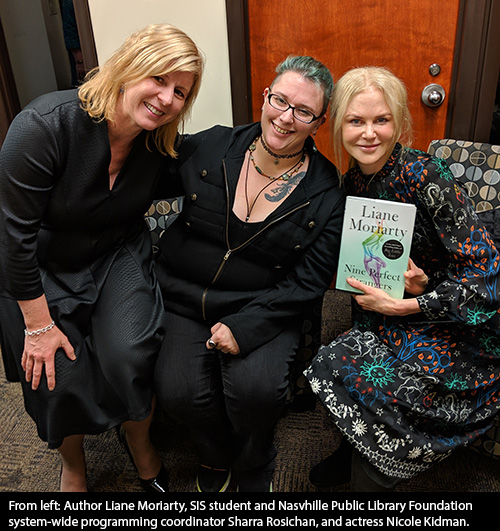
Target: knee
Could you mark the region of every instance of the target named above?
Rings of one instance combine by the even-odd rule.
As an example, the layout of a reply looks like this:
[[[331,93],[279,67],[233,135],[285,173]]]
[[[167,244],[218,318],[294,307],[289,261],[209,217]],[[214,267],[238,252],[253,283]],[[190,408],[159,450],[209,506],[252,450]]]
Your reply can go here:
[[[289,385],[289,364],[284,362],[280,363],[276,361],[272,362],[262,363],[262,359],[250,359],[251,355],[239,364],[232,367],[225,374],[225,383],[229,393],[243,401],[247,400],[250,404],[254,404],[257,407],[270,407],[285,401]]]
[[[233,385],[226,389],[226,395],[228,399],[232,399],[240,404],[242,408],[248,409],[253,411],[270,412],[281,408],[284,404],[286,400],[288,386],[286,382],[278,382],[273,378],[264,378],[266,377],[253,380],[247,379],[238,383],[233,383]]]
[[[174,411],[182,407],[188,396],[188,392],[181,383],[178,378],[173,377],[172,371],[160,363],[157,362],[154,373],[154,389],[159,404],[166,412]]]
[[[157,363],[154,381],[156,395],[160,405],[167,413],[181,421],[186,417],[199,416],[209,409],[214,401],[214,393],[213,386],[203,386],[199,379],[199,375],[193,374],[187,376],[179,373],[166,367],[160,368]]]

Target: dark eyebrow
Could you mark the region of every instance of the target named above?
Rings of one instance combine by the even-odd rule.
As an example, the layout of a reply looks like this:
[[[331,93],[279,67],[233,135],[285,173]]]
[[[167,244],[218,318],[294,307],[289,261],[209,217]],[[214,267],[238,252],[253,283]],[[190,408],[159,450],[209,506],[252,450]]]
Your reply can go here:
[[[305,104],[300,104],[296,105],[292,105],[297,108],[307,110],[313,114],[315,114],[315,111],[309,106]],[[277,91],[276,92],[272,92],[272,93],[277,95],[290,104],[289,98]]]

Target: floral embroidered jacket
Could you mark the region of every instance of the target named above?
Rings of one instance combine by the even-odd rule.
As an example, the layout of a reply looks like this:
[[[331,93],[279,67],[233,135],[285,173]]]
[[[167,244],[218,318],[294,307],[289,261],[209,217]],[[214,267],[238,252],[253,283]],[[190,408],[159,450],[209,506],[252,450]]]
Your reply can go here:
[[[410,258],[431,277],[426,292],[418,297],[421,313],[405,317],[389,317],[355,308],[353,328],[320,350],[306,374],[313,388],[341,430],[360,452],[387,476],[409,478],[449,455],[453,449],[470,444],[490,426],[500,407],[500,298],[499,291],[500,257],[489,233],[483,226],[470,201],[444,161],[419,151],[401,147],[398,143],[385,167],[371,179],[355,167],[344,176],[348,194],[412,203],[418,207]]]

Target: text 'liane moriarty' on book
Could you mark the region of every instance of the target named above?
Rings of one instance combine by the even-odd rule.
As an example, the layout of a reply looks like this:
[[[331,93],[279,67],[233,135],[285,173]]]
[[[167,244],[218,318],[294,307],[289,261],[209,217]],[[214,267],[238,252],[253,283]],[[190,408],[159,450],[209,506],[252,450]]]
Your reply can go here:
[[[389,212],[377,209],[376,205],[363,205],[362,208],[361,217],[358,219],[351,217],[350,220],[352,230],[374,233],[375,232],[380,232],[385,235],[393,236],[396,238],[404,238],[408,231],[408,229],[403,228],[398,225],[400,214],[397,212]]]

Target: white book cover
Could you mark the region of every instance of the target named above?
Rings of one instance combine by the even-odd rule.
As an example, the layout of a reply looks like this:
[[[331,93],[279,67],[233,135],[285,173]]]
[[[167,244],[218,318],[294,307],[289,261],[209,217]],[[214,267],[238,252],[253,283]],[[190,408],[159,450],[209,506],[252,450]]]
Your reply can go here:
[[[404,298],[404,273],[407,269],[417,208],[412,204],[360,197],[348,196],[346,200],[339,260],[336,279],[336,289],[360,294],[360,291],[352,288],[345,279],[352,277],[368,285],[382,289],[395,298]]]

